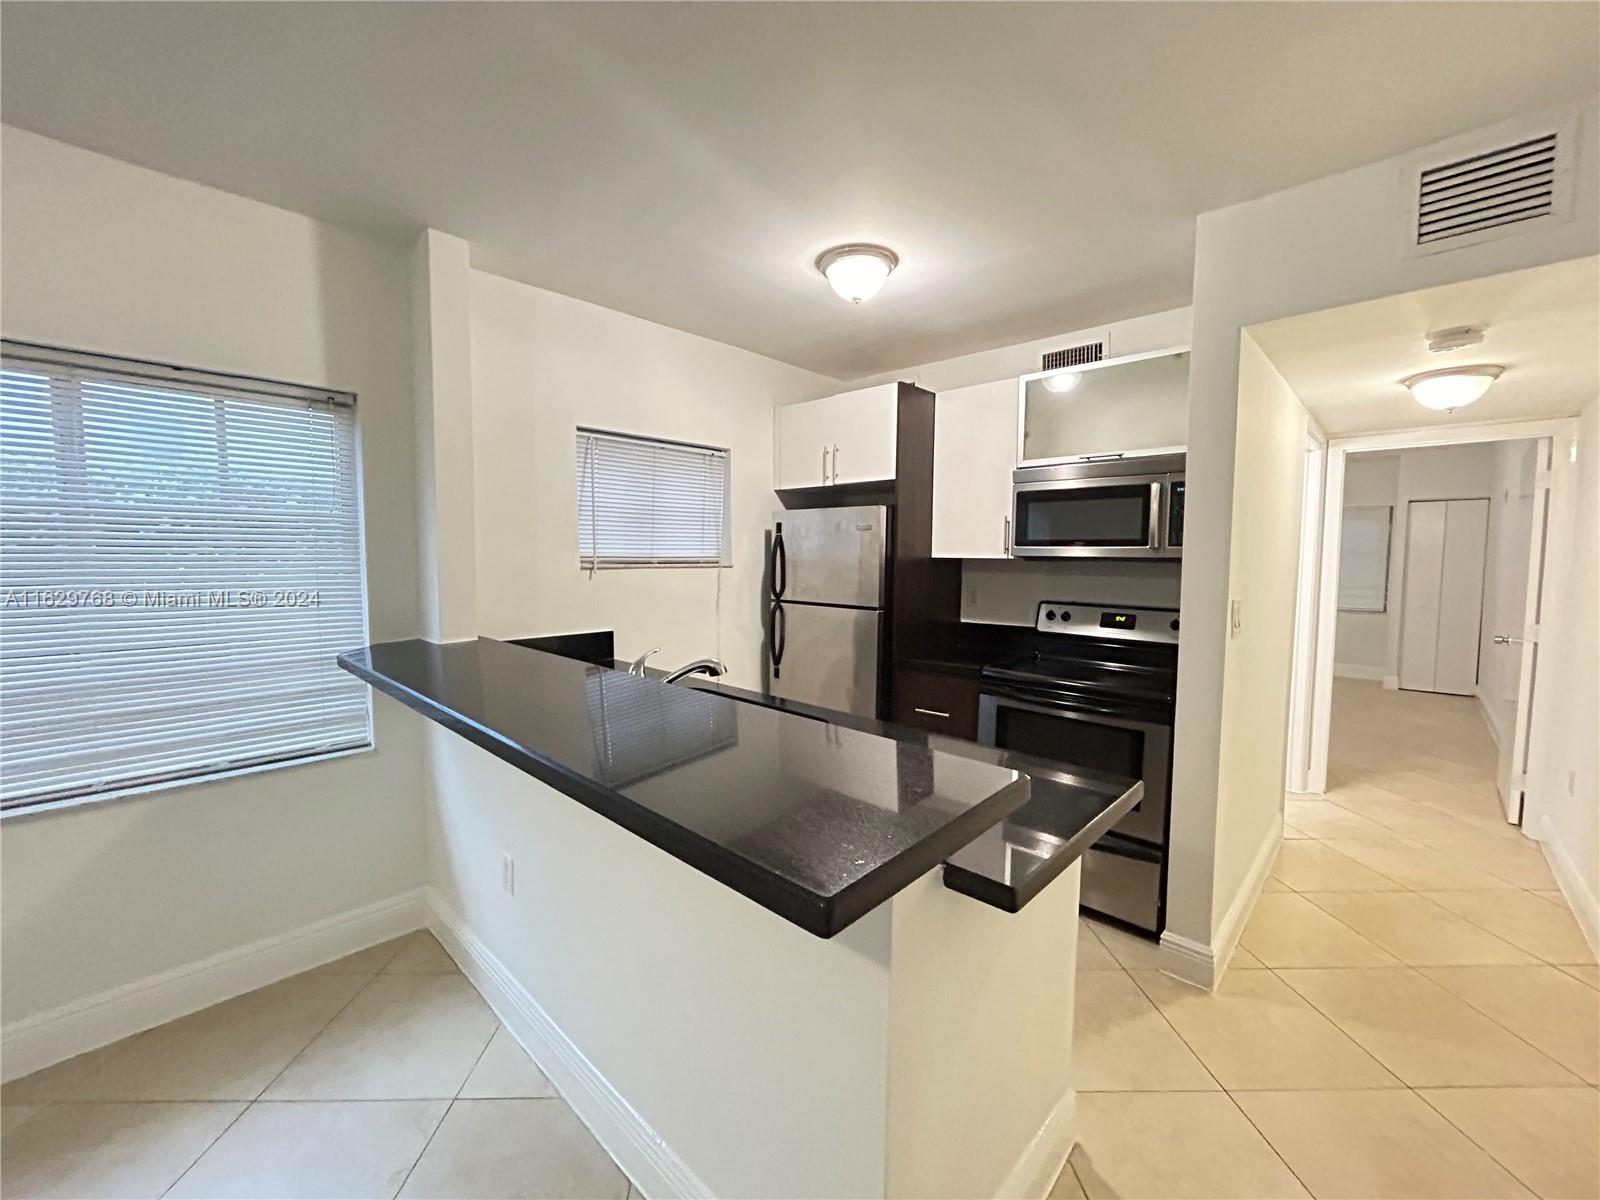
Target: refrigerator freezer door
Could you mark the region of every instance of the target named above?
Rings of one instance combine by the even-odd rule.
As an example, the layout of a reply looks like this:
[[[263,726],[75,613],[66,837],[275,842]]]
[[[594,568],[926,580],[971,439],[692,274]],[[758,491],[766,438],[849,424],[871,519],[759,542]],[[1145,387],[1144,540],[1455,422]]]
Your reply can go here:
[[[876,608],[883,606],[885,561],[888,544],[888,515],[883,505],[840,508],[787,510],[774,514],[774,588],[782,583],[782,600]]]
[[[779,602],[774,616],[781,656],[771,671],[770,692],[777,696],[867,717],[878,716],[879,666],[883,614],[877,610]]]

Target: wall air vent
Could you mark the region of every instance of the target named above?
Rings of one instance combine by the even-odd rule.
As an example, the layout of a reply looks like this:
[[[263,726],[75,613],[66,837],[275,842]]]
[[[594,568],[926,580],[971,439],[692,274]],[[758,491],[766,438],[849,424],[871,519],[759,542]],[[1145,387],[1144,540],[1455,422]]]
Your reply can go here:
[[[1479,148],[1470,149],[1457,138],[1428,155],[1417,156],[1407,173],[1408,195],[1405,251],[1410,255],[1429,254],[1527,232],[1566,220],[1570,214],[1575,120],[1559,123],[1547,121],[1506,138],[1501,126],[1492,144],[1476,139]]]
[[[1042,370],[1053,370],[1101,361],[1104,357],[1105,344],[1102,340],[1046,353],[1042,357]]]

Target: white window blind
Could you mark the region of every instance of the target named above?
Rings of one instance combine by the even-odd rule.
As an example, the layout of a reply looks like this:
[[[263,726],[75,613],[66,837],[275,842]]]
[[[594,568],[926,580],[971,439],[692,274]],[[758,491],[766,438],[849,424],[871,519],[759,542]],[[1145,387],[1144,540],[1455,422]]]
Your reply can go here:
[[[333,662],[337,653],[366,644],[354,397],[6,342],[0,360],[0,807],[9,808],[281,762],[371,744],[367,688]]]
[[[576,468],[580,561],[590,568],[650,566],[721,566],[729,564],[728,511],[729,454],[722,449],[580,428],[576,432]]]
[[[1338,590],[1338,608],[1342,611],[1380,613],[1386,611],[1391,519],[1390,505],[1345,507],[1343,511]]]

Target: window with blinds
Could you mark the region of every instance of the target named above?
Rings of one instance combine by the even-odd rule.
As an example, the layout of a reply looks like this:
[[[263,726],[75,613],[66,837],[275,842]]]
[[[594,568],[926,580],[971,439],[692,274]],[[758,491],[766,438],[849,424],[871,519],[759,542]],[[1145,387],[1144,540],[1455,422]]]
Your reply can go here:
[[[730,564],[728,522],[729,451],[722,449],[580,428],[576,432],[576,470],[580,562],[587,568],[670,566],[725,566]]]
[[[1351,506],[1343,509],[1338,588],[1338,610],[1348,612],[1382,613],[1386,611],[1392,511],[1389,505]]]
[[[0,346],[0,807],[7,809],[216,774],[370,745],[368,688],[335,664],[335,654],[367,643],[354,397],[7,342]]]

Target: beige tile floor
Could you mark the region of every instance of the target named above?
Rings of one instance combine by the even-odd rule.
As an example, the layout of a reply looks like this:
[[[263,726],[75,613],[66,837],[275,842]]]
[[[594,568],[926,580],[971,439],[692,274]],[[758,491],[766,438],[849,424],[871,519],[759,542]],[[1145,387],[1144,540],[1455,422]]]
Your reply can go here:
[[[0,1195],[7,1197],[315,1197],[594,1197],[621,1200],[634,1194],[627,1178],[573,1114],[433,938],[423,931],[376,947],[27,1077],[0,1089]]]
[[[1220,989],[1208,995],[1164,975],[1158,950],[1116,930],[1083,922],[1079,942],[1078,1064],[1080,1141],[1054,1197],[1405,1197],[1600,1197],[1600,976],[1536,848],[1500,819],[1491,781],[1493,752],[1472,702],[1341,683],[1337,686],[1331,788],[1325,799],[1289,800],[1289,836]],[[430,936],[418,933],[171,1023],[6,1086],[0,1093],[0,1192],[6,1197],[627,1197],[633,1189]]]
[[[1329,791],[1324,798],[1288,798],[1286,840],[1223,984],[1210,995],[1163,974],[1154,948],[1107,926],[1084,922],[1080,930],[1078,1053],[1080,1143],[1052,1194],[1057,1197],[1425,1197],[1442,1200],[1508,1196],[1600,1197],[1600,993],[1596,965],[1536,846],[1504,823],[1493,783],[1495,752],[1473,700],[1383,690],[1378,684],[1337,682]]]

